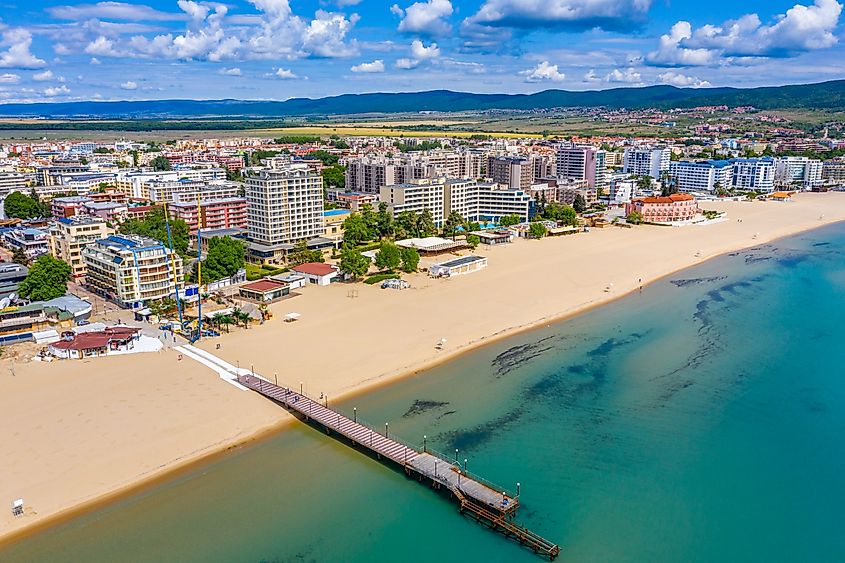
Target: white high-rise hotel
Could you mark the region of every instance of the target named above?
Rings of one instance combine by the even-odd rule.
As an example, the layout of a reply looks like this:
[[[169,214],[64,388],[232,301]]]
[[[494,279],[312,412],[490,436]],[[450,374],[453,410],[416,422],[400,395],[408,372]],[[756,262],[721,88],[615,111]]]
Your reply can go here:
[[[322,234],[324,205],[322,176],[304,164],[294,164],[284,168],[273,170],[260,170],[246,178],[246,194],[248,210],[248,236],[251,243],[251,254],[257,251],[262,258],[281,258],[296,242],[316,238]]]
[[[665,147],[657,147],[644,146],[640,147],[626,147],[623,159],[623,173],[641,176],[648,176],[659,180],[663,174],[669,170],[671,150]]]

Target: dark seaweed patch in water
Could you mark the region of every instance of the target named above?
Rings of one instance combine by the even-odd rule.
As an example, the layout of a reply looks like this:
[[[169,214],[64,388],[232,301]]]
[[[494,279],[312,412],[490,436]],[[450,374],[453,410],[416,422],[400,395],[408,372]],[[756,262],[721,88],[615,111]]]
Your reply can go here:
[[[486,443],[499,433],[503,432],[520,419],[523,413],[521,409],[517,408],[497,418],[469,429],[463,430],[457,430],[444,433],[437,437],[437,440],[443,443],[450,443],[454,447],[462,451],[470,451],[474,448]]]
[[[449,415],[454,414],[458,411],[452,410],[448,411],[447,411],[437,416],[435,420],[439,420]]]
[[[828,246],[832,243],[828,242],[817,242],[810,245],[813,247],[821,247]]]
[[[554,336],[548,336],[536,342],[515,346],[496,356],[491,363],[492,367],[496,369],[496,376],[500,377],[515,369],[517,369],[553,348],[549,343],[556,337]]]
[[[418,415],[434,409],[440,408],[449,405],[449,402],[445,402],[429,400],[423,400],[417,399],[402,416],[405,418]]]
[[[677,287],[684,287],[706,283],[710,283],[727,279],[727,276],[713,276],[709,277],[704,277],[698,278],[684,279],[670,280],[670,282]]]

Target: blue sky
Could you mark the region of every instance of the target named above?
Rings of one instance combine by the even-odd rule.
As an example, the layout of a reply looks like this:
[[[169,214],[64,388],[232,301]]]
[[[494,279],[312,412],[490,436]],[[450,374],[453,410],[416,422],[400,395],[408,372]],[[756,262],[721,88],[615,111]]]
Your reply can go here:
[[[0,102],[183,98],[281,99],[376,91],[414,91],[440,88],[478,92],[531,92],[552,88],[580,90],[658,84],[695,87],[776,85],[845,78],[845,53],[840,22],[842,6],[837,0],[764,1],[618,0],[416,0],[240,0],[223,3],[187,0],[73,3],[37,0],[15,4],[6,0],[0,21]]]

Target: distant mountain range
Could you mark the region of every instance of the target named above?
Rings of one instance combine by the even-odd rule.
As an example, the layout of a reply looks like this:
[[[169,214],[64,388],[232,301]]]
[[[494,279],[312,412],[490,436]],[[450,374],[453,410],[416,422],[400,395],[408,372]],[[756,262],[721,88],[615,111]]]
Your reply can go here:
[[[315,99],[297,98],[281,101],[218,100],[165,100],[101,102],[96,101],[18,104],[0,104],[0,116],[13,117],[77,118],[113,119],[117,118],[158,119],[223,117],[278,118],[300,116],[320,116],[374,113],[409,113],[427,111],[441,112],[479,110],[528,110],[567,107],[645,108],[692,107],[705,105],[752,106],[762,109],[816,109],[845,110],[845,79],[825,83],[741,89],[737,88],[679,88],[672,86],[656,86],[588,91],[547,90],[532,94],[477,94],[439,90],[410,93],[387,93],[349,94]]]

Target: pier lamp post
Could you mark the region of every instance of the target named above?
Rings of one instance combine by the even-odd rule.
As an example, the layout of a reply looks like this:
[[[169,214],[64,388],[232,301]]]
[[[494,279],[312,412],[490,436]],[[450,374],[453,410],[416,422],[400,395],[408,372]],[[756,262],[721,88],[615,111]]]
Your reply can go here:
[[[389,423],[385,422],[385,437],[388,437],[388,424]]]
[[[354,422],[357,423],[357,407],[354,407],[353,410]]]
[[[465,457],[464,462],[464,471],[466,474],[467,470],[467,463],[468,461]]]
[[[427,452],[427,437],[428,436],[424,435],[424,452]]]
[[[459,468],[457,471],[458,486],[457,484],[459,491],[460,489],[461,471]]]
[[[325,406],[327,409],[328,405],[328,397],[329,396],[325,395]]]
[[[274,382],[276,386],[278,386],[277,377],[277,372],[274,372]]]
[[[458,461],[458,453],[459,451],[456,447],[455,452],[455,458],[456,464]]]
[[[435,480],[437,477],[437,461],[435,458],[434,465],[434,474]]]
[[[250,370],[252,375],[254,376],[255,374],[254,368],[254,364],[251,364],[251,370]]]
[[[300,382],[300,395],[303,395],[303,382]]]
[[[520,494],[520,490],[521,484],[519,482],[515,485],[517,485],[517,498],[519,498]]]

